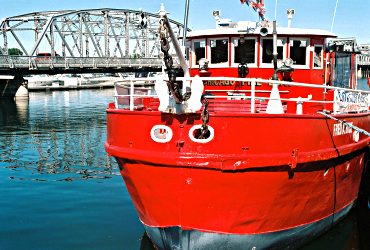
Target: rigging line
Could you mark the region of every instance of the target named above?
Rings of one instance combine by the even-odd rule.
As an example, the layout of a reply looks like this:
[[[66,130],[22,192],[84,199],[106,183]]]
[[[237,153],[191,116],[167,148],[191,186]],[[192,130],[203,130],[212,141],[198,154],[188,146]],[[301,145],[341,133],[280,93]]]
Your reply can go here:
[[[336,13],[337,7],[339,0],[336,0],[336,3],[333,16],[331,28],[331,31],[332,33],[333,29]]]
[[[342,124],[347,125],[345,126],[349,127],[358,132],[367,135],[365,136],[370,136],[370,134],[369,132],[354,125],[352,125],[352,124],[342,120],[336,118],[330,115],[320,111],[317,112],[317,113],[322,115],[333,120],[341,123]]]

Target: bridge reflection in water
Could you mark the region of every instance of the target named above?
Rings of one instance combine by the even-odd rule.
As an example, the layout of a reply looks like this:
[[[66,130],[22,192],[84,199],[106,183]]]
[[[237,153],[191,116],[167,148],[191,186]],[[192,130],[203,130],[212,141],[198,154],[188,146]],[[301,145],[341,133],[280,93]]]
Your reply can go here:
[[[1,128],[0,133],[0,161],[10,169],[31,171],[32,174],[20,175],[15,174],[9,178],[24,179],[30,179],[39,181],[56,180],[72,181],[76,179],[105,178],[118,174],[112,159],[107,156],[103,147],[105,139],[105,119],[104,108],[98,113],[95,106],[100,105],[104,106],[109,99],[108,95],[105,100],[101,99],[101,103],[78,104],[80,98],[89,92],[80,91],[66,91],[62,92],[53,92],[44,97],[45,93],[32,93],[30,97],[31,106],[28,100],[1,100],[0,124]],[[108,90],[101,93],[111,93]],[[35,101],[35,97],[40,99]]]

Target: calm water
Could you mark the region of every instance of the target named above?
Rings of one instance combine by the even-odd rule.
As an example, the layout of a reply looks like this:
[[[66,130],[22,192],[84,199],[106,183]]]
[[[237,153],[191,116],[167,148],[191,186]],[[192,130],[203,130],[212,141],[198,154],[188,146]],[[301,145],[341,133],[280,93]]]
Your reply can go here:
[[[113,89],[108,90],[91,90],[62,92],[30,93],[30,100],[13,102],[1,101],[0,106],[0,249],[139,249],[144,230],[131,203],[115,162],[107,156],[103,147],[106,137],[105,109],[113,94]]]
[[[115,161],[107,156],[103,147],[106,136],[105,108],[112,99],[113,89],[107,90],[94,90],[30,93],[29,100],[0,101],[0,250],[27,249],[151,249],[151,243],[143,236],[144,230],[138,219],[118,171]],[[354,210],[346,219],[327,234],[304,248],[309,249],[367,249],[370,229],[369,210],[361,211]]]

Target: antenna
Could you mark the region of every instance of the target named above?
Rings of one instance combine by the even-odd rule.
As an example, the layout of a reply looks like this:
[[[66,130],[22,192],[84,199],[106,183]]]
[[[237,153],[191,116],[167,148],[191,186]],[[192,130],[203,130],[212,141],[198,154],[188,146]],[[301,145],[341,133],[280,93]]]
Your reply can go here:
[[[188,23],[189,6],[189,0],[186,0],[185,8],[184,21],[184,26],[183,35],[182,46],[184,46],[185,48],[186,42],[186,38]]]
[[[335,19],[336,13],[338,2],[340,0],[337,0],[336,3],[333,16],[331,28],[331,33],[333,30],[333,28]]]
[[[275,19],[273,20],[277,20],[277,8],[278,0],[276,0],[275,3]]]

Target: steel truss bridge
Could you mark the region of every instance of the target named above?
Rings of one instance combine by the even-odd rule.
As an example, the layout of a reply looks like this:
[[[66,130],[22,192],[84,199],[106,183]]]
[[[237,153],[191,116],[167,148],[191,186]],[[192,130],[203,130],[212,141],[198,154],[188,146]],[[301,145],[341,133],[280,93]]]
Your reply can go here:
[[[31,74],[81,72],[99,72],[134,71],[146,69],[156,71],[162,66],[160,45],[158,37],[159,15],[146,12],[124,9],[110,9],[67,10],[42,12],[37,12],[5,18],[1,20],[0,29],[0,74]],[[170,19],[171,26],[177,37],[182,33],[183,25]],[[7,54],[9,48],[16,48],[22,52],[23,56],[12,56]]]

